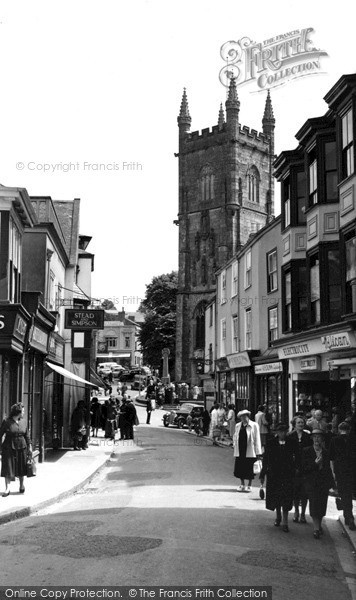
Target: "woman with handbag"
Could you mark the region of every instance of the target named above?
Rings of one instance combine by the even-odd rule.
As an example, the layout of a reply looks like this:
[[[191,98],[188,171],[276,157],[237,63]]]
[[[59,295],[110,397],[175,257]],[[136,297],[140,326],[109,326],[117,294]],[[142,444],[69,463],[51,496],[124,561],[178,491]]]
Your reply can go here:
[[[233,441],[235,461],[234,470],[234,476],[241,480],[241,484],[237,489],[241,492],[250,492],[252,480],[254,477],[254,463],[262,454],[259,426],[249,418],[251,414],[250,410],[244,409],[239,412],[237,417],[242,419],[236,426]],[[249,481],[247,487],[245,487],[245,480]]]
[[[5,419],[1,425],[0,430],[0,441],[2,452],[2,457],[1,476],[5,478],[5,492],[1,495],[6,498],[10,493],[10,482],[15,480],[18,476],[20,485],[19,492],[25,493],[24,481],[24,477],[27,473],[27,461],[28,455],[32,454],[32,447],[26,424],[23,419],[24,415],[24,407],[20,402],[11,406],[10,414],[9,418]],[[1,441],[5,435],[4,442]]]
[[[323,532],[322,525],[322,520],[326,513],[329,489],[335,486],[330,465],[330,457],[325,446],[325,436],[324,431],[317,429],[313,429],[312,433],[313,445],[303,449],[302,462],[302,471],[304,475],[305,488],[309,501],[309,509],[314,525],[314,538],[318,540]]]

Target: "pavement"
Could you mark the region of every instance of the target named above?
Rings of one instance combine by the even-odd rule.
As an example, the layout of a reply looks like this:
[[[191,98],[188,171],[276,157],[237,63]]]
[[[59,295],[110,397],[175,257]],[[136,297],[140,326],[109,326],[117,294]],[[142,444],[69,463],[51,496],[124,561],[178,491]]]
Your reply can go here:
[[[102,431],[99,438],[90,438],[88,450],[83,451],[63,450],[48,453],[45,462],[37,465],[37,473],[36,477],[24,479],[26,490],[24,494],[19,494],[18,481],[11,483],[11,493],[7,498],[0,497],[0,525],[4,523],[28,516],[74,494],[87,484],[102,470],[107,466],[112,458],[119,453],[125,451],[125,442],[106,440]],[[327,517],[339,521],[343,531],[352,545],[356,554],[356,531],[350,531],[345,524],[340,512],[336,509],[335,498],[329,497]],[[152,412],[151,423],[152,428],[162,427],[162,417],[165,410],[157,410]],[[140,422],[145,423],[146,411],[142,406],[136,406]],[[199,437],[199,443],[211,443],[209,438]],[[227,439],[218,444],[225,448],[230,443]],[[195,432],[184,430],[186,434],[196,436]],[[356,516],[356,504],[354,500],[354,513]],[[140,426],[135,427],[137,435]]]

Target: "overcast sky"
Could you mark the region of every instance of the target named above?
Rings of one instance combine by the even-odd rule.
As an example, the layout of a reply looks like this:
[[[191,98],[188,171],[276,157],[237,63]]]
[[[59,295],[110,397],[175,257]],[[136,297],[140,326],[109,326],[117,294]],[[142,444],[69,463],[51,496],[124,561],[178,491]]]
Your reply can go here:
[[[88,249],[95,254],[95,271],[93,275],[93,297],[109,297],[128,311],[138,308],[134,298],[144,297],[146,285],[152,277],[178,268],[178,228],[173,224],[178,208],[177,168],[178,132],[177,121],[183,86],[187,89],[193,131],[217,124],[219,103],[226,100],[226,91],[219,79],[219,71],[224,65],[219,49],[226,42],[247,36],[258,42],[298,29],[310,27],[315,30],[310,36],[315,46],[328,53],[321,61],[323,75],[301,78],[271,91],[276,123],[276,153],[297,146],[294,135],[307,118],[323,114],[328,109],[322,98],[342,74],[355,72],[354,27],[350,1],[339,0],[332,15],[323,2],[298,1],[250,2],[223,0],[102,0],[63,0],[59,1],[9,0],[0,2],[0,66],[2,89],[0,104],[1,133],[0,156],[0,184],[27,188],[29,195],[48,195],[55,199],[81,198],[81,233],[94,237]],[[253,85],[238,87],[241,123],[260,131],[266,92]],[[123,170],[123,162],[141,164],[143,169]],[[96,164],[110,165],[103,170],[94,170]],[[111,171],[112,162],[121,167]]]

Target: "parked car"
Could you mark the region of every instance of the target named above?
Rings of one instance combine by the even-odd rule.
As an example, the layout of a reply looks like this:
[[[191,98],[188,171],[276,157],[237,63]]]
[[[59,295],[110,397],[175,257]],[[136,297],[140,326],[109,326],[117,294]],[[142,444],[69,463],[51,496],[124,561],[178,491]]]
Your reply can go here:
[[[99,363],[97,367],[97,371],[98,375],[102,376],[106,376],[112,373],[112,368],[118,365],[114,362],[107,362],[105,363]]]
[[[191,416],[193,420],[201,417],[205,408],[201,405],[190,403],[185,403],[184,405],[173,410],[165,413],[162,418],[163,423],[165,427],[172,425],[182,428],[187,425],[187,417]]]
[[[123,373],[125,372],[125,368],[121,365],[116,365],[110,369],[113,375],[113,377],[118,377]]]
[[[131,385],[131,389],[140,391],[144,389],[145,387],[145,377],[141,375],[137,375],[137,373],[134,377],[133,381]]]

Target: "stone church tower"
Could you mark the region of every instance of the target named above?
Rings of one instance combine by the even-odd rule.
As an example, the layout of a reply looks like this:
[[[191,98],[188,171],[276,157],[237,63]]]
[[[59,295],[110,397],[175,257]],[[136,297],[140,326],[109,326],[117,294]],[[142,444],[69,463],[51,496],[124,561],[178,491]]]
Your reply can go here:
[[[190,133],[191,121],[186,92],[184,88],[178,119],[179,135],[179,209],[177,223],[179,227],[179,267],[177,305],[176,368],[176,382],[186,382],[192,385],[199,384],[199,359],[204,359],[205,325],[205,308],[215,293],[215,271],[230,259],[246,242],[251,234],[262,228],[273,215],[273,188],[272,165],[274,150],[274,135],[275,121],[269,91],[266,100],[261,133],[239,124],[240,103],[238,98],[235,79],[231,79],[226,104],[226,118],[221,104],[218,117],[218,124],[213,127]]]

